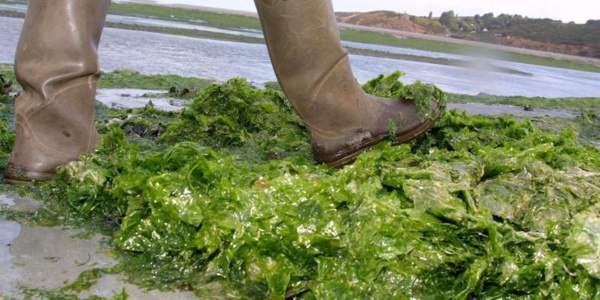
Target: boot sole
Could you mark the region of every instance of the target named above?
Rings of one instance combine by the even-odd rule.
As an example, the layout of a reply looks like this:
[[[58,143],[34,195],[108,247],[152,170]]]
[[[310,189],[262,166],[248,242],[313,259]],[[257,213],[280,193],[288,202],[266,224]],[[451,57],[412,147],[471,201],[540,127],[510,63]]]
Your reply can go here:
[[[22,185],[31,183],[33,181],[40,182],[53,180],[54,174],[43,173],[35,172],[28,172],[20,173],[16,176],[8,172],[5,175],[5,181],[10,184],[17,185]]]
[[[355,161],[359,155],[369,150],[369,148],[385,140],[388,135],[381,135],[356,145],[342,150],[333,154],[324,155],[317,158],[317,162],[326,164],[331,167],[336,168],[340,168]],[[396,134],[396,140],[391,144],[395,145],[407,143],[417,138],[427,131],[436,122],[440,115],[439,114],[436,118],[428,120],[409,130]]]
[[[31,183],[31,181],[21,180],[12,179],[8,178],[5,178],[5,179],[8,184],[15,185],[23,185]]]

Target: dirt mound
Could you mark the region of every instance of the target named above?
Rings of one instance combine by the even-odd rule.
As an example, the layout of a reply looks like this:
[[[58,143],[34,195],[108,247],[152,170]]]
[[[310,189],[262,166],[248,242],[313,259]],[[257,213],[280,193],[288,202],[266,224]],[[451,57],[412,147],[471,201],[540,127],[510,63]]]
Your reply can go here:
[[[580,46],[560,44],[555,44],[539,42],[523,38],[515,37],[501,39],[501,44],[514,47],[544,51],[558,53],[588,57],[594,57],[597,49],[591,46]]]
[[[591,21],[586,25],[568,24],[563,24],[559,21],[555,21],[543,19],[537,20],[527,20],[522,22],[530,22],[513,28],[496,28],[484,26],[478,29],[472,24],[477,18],[469,17],[455,18],[452,26],[447,27],[440,23],[440,18],[431,16],[425,17],[412,16],[406,13],[399,13],[391,11],[375,11],[362,13],[357,12],[345,13],[336,13],[338,22],[342,23],[432,35],[447,36],[455,38],[520,48],[593,58],[600,58],[600,47],[595,43],[589,43],[594,39],[590,37],[591,28],[597,25]],[[586,36],[574,41],[570,36],[565,37],[564,31],[568,29]],[[558,37],[552,35],[562,29],[563,34]],[[502,14],[499,19],[507,16]]]
[[[445,29],[437,20],[412,16],[405,13],[398,13],[390,11],[373,11],[375,12],[359,13],[337,13],[338,22],[342,23],[365,26],[389,29],[412,32],[427,34],[445,34]]]

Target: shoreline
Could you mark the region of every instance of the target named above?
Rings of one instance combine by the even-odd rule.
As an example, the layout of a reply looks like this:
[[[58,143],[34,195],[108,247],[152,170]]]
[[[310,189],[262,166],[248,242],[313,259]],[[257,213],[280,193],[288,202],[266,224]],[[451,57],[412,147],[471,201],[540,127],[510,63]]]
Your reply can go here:
[[[172,35],[176,35],[196,38],[256,44],[264,44],[264,39],[239,35],[235,35],[224,33],[219,33],[190,29],[153,26],[112,22],[107,21],[105,27],[110,28],[149,32]],[[426,63],[445,66],[453,66],[471,69],[473,65],[472,61],[465,60],[442,58],[437,58],[424,56],[405,54],[400,54],[383,51],[359,48],[345,46],[349,53],[353,55],[360,55],[369,57],[384,58],[406,61]],[[532,76],[532,74],[512,69],[488,65],[488,70],[499,73],[526,76]],[[5,11],[0,11],[0,17],[23,18],[22,14],[18,13],[2,13]]]
[[[264,39],[261,38],[206,31],[191,29],[131,24],[106,21],[106,27],[120,29],[150,32],[170,35],[174,35],[215,40],[256,44],[264,44]],[[452,66],[470,69],[473,68],[473,62],[469,60],[438,58],[425,56],[405,54],[401,54],[384,51],[351,47],[352,46],[344,46],[350,54],[371,57],[395,59],[395,60],[416,62],[447,66]],[[523,76],[532,76],[532,74],[509,68],[488,65],[488,70],[499,73]],[[24,13],[0,10],[0,17],[18,18],[23,19]],[[577,68],[571,68],[548,65],[544,66],[589,72],[600,73],[600,70],[584,70]],[[528,63],[534,65],[539,65],[541,64]],[[365,43],[376,45],[376,43]]]
[[[600,67],[600,59],[551,52],[506,46],[480,42],[464,40],[454,38],[439,36],[403,31],[374,27],[365,26],[342,23],[338,23],[338,27],[342,29],[357,30],[375,32],[385,34],[390,34],[397,37],[414,38],[440,42],[444,42],[462,45],[484,48],[489,50],[504,51],[520,54],[530,55],[548,58],[581,62],[591,64]],[[257,13],[244,11],[226,9],[202,6],[183,4],[166,5],[146,0],[126,0],[118,2],[127,3],[131,3],[160,6],[163,7],[172,7],[224,14],[235,15],[249,17],[258,17]]]

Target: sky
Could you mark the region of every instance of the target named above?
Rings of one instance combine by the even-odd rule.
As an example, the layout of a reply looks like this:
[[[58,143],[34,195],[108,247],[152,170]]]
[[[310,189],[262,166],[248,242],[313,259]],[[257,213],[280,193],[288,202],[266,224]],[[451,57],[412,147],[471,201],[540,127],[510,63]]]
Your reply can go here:
[[[566,22],[584,23],[591,19],[600,20],[600,1],[596,0],[504,0],[464,0],[460,1],[438,0],[417,0],[413,1],[395,0],[333,0],[335,11],[360,11],[389,10],[399,12],[405,12],[411,15],[426,16],[431,12],[436,16],[440,16],[442,12],[452,10],[460,16],[470,16],[492,12],[496,15],[503,13],[516,14],[533,18],[549,18]],[[156,0],[155,2],[170,4],[186,4],[230,9],[246,11],[255,11],[254,1],[250,0]]]

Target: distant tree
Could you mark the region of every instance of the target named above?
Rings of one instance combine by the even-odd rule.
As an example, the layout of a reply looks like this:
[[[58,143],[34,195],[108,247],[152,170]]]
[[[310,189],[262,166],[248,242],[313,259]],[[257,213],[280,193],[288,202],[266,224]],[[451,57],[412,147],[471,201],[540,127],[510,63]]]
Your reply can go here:
[[[449,28],[454,24],[456,17],[454,11],[450,10],[452,11],[444,12],[442,13],[439,19],[439,22],[443,25]]]
[[[460,31],[466,32],[470,32],[475,30],[476,28],[470,21],[469,19],[459,19],[457,22],[457,26]]]
[[[591,26],[599,26],[600,24],[600,20],[588,20],[586,23],[586,25]]]
[[[523,16],[516,14],[518,15],[514,15],[512,21],[513,19],[513,24],[516,25],[523,23],[524,18],[523,17]]]
[[[502,14],[497,17],[498,21],[497,22],[498,26],[502,29],[509,28],[512,26],[512,16],[506,14]]]
[[[485,14],[481,17],[484,22],[488,22],[494,19],[494,14],[492,13],[489,13]]]

